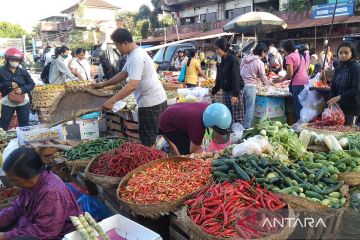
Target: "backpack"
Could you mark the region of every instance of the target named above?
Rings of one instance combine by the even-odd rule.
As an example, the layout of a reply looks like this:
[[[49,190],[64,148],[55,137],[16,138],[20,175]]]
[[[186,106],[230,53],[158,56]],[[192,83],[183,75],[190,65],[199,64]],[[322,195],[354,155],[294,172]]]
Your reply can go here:
[[[44,67],[42,71],[40,76],[42,81],[46,84],[49,84],[49,75],[51,62],[46,65]]]

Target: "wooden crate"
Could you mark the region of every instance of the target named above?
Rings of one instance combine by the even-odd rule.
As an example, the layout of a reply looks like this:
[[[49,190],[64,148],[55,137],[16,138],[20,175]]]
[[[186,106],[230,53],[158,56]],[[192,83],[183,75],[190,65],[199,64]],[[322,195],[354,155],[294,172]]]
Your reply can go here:
[[[137,122],[130,121],[126,120],[124,120],[124,127],[129,130],[139,130],[139,126]]]

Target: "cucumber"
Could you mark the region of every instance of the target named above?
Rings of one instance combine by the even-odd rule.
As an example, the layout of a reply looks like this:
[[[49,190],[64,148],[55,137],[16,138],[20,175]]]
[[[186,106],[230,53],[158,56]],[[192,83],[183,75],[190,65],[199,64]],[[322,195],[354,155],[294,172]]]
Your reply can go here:
[[[288,187],[280,190],[279,192],[281,193],[288,194],[292,194],[290,193],[295,192],[300,193],[301,188],[297,186],[290,186],[292,187]]]
[[[260,175],[258,174],[260,173],[255,170],[251,168],[245,167],[247,168],[244,168],[248,174],[249,173],[251,172],[254,176]]]
[[[311,198],[315,198],[321,200],[323,200],[324,199],[322,195],[316,192],[308,190],[306,190],[305,193],[306,196]]]
[[[321,163],[322,165],[327,167],[332,165],[331,162],[330,162],[326,160],[316,160],[315,163]]]
[[[321,159],[321,160],[325,160],[328,159],[324,156],[318,153],[314,153],[314,160]]]
[[[356,149],[353,149],[349,151],[349,154],[353,157],[360,157],[360,151]]]
[[[235,162],[235,159],[225,159],[224,162],[228,167],[232,167],[233,166],[233,162]]]
[[[305,190],[310,190],[310,188],[311,188],[309,183],[303,182],[304,183],[300,183],[299,186],[300,187],[304,189]]]
[[[258,165],[255,160],[251,160],[250,163],[257,171],[261,173],[265,173],[266,171],[262,168],[259,166]]]
[[[279,169],[275,167],[272,167],[273,170],[277,173],[280,178],[282,178],[283,182],[287,187],[291,187],[292,185],[292,184]]]
[[[224,172],[222,173],[227,173],[228,169],[229,171],[229,166],[225,165],[221,166],[215,167],[214,166],[213,171]]]
[[[329,194],[333,192],[338,191],[344,183],[345,182],[341,181],[339,183],[334,186],[323,189],[320,193],[323,195]]]
[[[351,166],[347,166],[345,170],[346,173],[348,173],[352,172],[353,168]]]
[[[330,199],[331,204],[336,204],[340,202],[340,199],[336,198],[328,197],[329,201]]]
[[[331,175],[330,179],[337,181],[338,179],[338,174],[335,174]]]
[[[274,178],[278,177],[278,174],[275,172],[271,172],[267,174],[266,177],[268,179]]]
[[[303,179],[303,180],[307,178],[307,175],[304,173],[297,171],[296,174],[299,178]]]
[[[316,198],[310,198],[310,200],[312,200],[314,202],[321,203],[321,200]]]
[[[301,193],[300,192],[299,197],[304,198],[307,196],[303,193]]]
[[[268,167],[268,163],[269,164],[267,159],[263,158],[259,160],[258,163],[262,168],[264,168]]]
[[[304,161],[299,161],[297,164],[300,166],[305,166],[305,165]]]
[[[321,181],[327,184],[337,184],[338,181],[334,180],[330,178],[325,178],[325,177],[321,179]]]
[[[219,159],[217,160],[216,160],[212,162],[212,166],[215,167],[224,166],[225,164],[224,160],[223,159]]]
[[[256,182],[262,184],[262,183],[266,183],[267,181],[267,179],[265,178],[256,178],[256,180],[255,178]]]
[[[248,181],[250,180],[250,178],[247,174],[238,164],[234,162],[233,165],[235,172],[239,177],[239,178],[243,180]]]
[[[308,178],[313,179],[315,179],[316,175],[314,174],[310,174],[309,173]]]
[[[339,174],[340,173],[338,169],[334,166],[330,165],[332,166],[328,166],[327,169],[327,171],[331,174]]]
[[[282,181],[282,178],[278,177],[275,177],[267,179],[268,182],[272,184],[277,182]]]
[[[343,195],[339,192],[333,192],[329,194],[329,197],[336,198],[340,199],[342,196]]]
[[[340,203],[341,205],[345,205],[346,201],[346,199],[347,198],[344,197],[340,198]]]
[[[324,166],[323,168],[322,168],[317,172],[314,180],[316,181],[314,182],[319,182],[324,176],[327,170]]]
[[[212,173],[215,178],[229,178],[229,175],[225,173],[219,171],[215,171]]]
[[[305,173],[308,174],[315,174],[314,171],[311,170],[304,166],[302,168]]]
[[[234,173],[228,173],[229,177],[236,179],[238,179],[238,175]]]
[[[322,166],[322,164],[320,163],[305,163],[305,165],[308,169],[312,169],[321,168]]]
[[[323,199],[321,202],[322,205],[329,206],[331,203],[332,202],[328,199]]]

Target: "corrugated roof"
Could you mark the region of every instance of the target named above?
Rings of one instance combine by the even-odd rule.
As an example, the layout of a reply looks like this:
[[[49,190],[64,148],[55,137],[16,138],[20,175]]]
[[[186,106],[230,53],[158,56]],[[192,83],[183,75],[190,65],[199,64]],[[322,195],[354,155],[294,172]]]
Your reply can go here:
[[[111,9],[120,9],[120,7],[114,5],[107,2],[103,0],[82,0],[77,3],[62,11],[60,12],[63,13],[67,13],[68,11],[74,9],[72,8],[77,8],[79,5],[79,3],[83,3],[85,6],[90,7],[104,8]]]
[[[295,29],[308,28],[318,26],[330,25],[332,20],[331,16],[330,18],[310,19],[306,19],[302,21],[296,22],[287,22],[288,26],[287,29]],[[351,23],[353,23],[360,22],[360,16],[339,16],[334,19],[334,24]]]

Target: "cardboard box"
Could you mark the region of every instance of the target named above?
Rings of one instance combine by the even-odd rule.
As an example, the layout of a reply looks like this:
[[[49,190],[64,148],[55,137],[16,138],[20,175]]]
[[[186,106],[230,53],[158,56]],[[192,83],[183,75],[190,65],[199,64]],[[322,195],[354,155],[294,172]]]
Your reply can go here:
[[[116,230],[117,234],[120,234],[124,238],[126,237],[127,240],[162,240],[160,235],[129,219],[124,217],[118,214],[106,219],[105,219],[98,224],[102,227],[105,232],[108,232],[114,229]],[[80,235],[75,231],[64,236],[63,240],[81,240]]]
[[[99,138],[99,126],[98,119],[89,119],[85,120],[80,120],[79,122],[80,130],[81,140],[94,140],[98,138]]]
[[[262,117],[266,116],[270,118],[280,117],[285,116],[285,98],[283,97],[274,97],[260,96],[256,96],[256,98],[254,116],[262,118]]]

